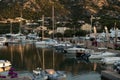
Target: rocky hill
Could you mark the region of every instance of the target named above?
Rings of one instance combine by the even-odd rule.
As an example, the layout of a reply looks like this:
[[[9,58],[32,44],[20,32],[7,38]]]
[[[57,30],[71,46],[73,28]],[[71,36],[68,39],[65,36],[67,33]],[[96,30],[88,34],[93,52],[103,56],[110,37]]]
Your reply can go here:
[[[51,9],[54,4],[55,10],[55,15],[59,18],[64,17],[64,18],[66,17],[78,19],[85,17],[90,17],[91,14],[97,16],[107,16],[113,18],[119,19],[120,18],[119,13],[120,15],[120,0],[0,0],[0,18],[3,18],[20,16],[20,14],[21,8],[24,15],[22,15],[26,18],[30,19],[34,18],[39,17],[44,14],[44,15],[49,17],[50,16],[52,15],[52,11]]]

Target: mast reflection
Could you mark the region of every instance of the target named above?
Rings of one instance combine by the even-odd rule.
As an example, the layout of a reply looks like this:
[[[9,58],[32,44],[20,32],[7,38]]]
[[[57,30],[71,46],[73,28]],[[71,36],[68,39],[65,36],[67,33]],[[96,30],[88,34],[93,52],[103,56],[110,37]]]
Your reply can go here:
[[[13,47],[11,45],[10,50],[11,58],[11,62],[13,62]]]
[[[93,70],[96,71],[97,65],[97,63],[94,63]]]
[[[18,48],[21,60],[22,66],[23,64],[23,60],[24,48],[22,45],[19,45]]]

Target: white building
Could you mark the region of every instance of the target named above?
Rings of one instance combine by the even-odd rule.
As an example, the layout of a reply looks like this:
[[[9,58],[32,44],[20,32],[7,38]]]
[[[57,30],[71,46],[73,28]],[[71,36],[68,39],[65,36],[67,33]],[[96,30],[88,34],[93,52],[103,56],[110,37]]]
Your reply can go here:
[[[81,30],[83,30],[90,31],[91,29],[91,25],[86,23],[87,24],[85,24],[81,26]]]
[[[63,27],[58,27],[56,30],[57,33],[64,33],[66,29],[67,30],[71,28]]]

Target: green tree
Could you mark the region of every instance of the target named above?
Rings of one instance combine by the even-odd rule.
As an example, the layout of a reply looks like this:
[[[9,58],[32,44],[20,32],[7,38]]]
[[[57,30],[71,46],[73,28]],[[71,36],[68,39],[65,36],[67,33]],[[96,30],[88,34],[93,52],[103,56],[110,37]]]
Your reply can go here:
[[[74,30],[66,30],[64,33],[64,37],[73,37],[74,35]]]
[[[77,32],[76,30],[75,36],[84,36],[89,32],[82,30],[78,30]]]
[[[60,33],[56,33],[55,36],[56,37],[64,37],[64,34]]]

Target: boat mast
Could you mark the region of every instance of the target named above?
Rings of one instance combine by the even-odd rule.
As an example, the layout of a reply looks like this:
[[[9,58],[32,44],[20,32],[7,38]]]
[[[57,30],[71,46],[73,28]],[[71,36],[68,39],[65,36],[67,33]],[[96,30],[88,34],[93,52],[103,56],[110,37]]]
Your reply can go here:
[[[10,32],[12,35],[12,21],[10,21]]]
[[[117,36],[118,32],[117,34],[118,31],[116,25],[116,21],[114,25],[115,35],[115,39],[114,43],[116,46],[117,42]]]
[[[20,21],[19,28],[19,33],[21,33],[22,21],[22,16],[23,18],[22,12],[22,8],[21,10],[20,16],[19,23]]]
[[[54,39],[54,32],[55,22],[54,17],[55,19],[54,8],[54,3],[53,1],[52,10],[52,24],[53,30],[53,34],[52,38]],[[55,55],[53,50],[53,68],[54,70],[55,62]]]
[[[42,41],[44,38],[44,15],[42,15]]]
[[[53,2],[52,9],[52,21],[53,33],[52,37],[54,40],[54,25],[55,27],[54,22],[54,4]]]

